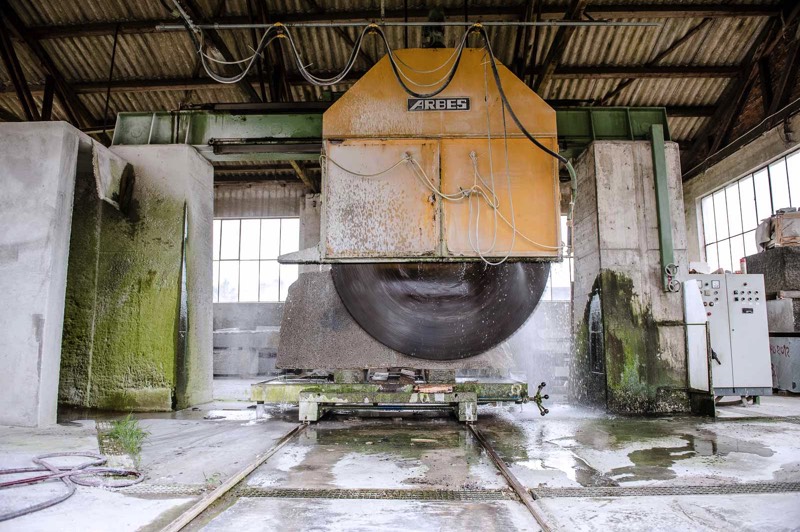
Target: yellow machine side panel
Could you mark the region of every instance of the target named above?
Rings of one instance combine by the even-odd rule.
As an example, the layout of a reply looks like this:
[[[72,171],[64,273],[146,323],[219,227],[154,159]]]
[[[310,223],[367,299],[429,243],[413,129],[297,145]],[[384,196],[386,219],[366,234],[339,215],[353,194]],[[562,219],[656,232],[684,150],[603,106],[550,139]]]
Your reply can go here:
[[[486,88],[488,84],[488,106],[493,110],[491,118],[491,135],[495,137],[503,134],[500,98],[487,57],[483,49],[466,48],[452,83],[435,98],[470,98],[470,110],[430,111],[408,111],[409,96],[399,84],[391,68],[389,58],[385,56],[323,114],[323,139],[367,138],[468,137],[487,137]],[[498,69],[505,92],[518,117],[533,136],[556,137],[556,113],[541,98],[504,66],[498,63]],[[405,49],[394,52],[398,58],[417,70],[431,70],[443,64],[453,53],[453,49]],[[431,84],[442,78],[448,71],[449,66],[430,74],[418,74],[405,67],[408,76],[420,84]],[[520,136],[521,132],[507,116],[508,135]],[[435,87],[412,86],[416,92],[431,92]]]
[[[407,257],[434,256],[438,250],[441,238],[438,206],[431,192],[414,173],[410,165],[404,162],[387,172],[373,177],[364,177],[350,173],[373,174],[387,169],[401,161],[407,152],[421,165],[436,187],[439,187],[439,142],[406,139],[401,141],[387,140],[350,140],[339,143],[326,142],[327,169],[323,177],[323,239],[326,258]],[[337,166],[334,161],[350,171],[346,172]]]
[[[556,160],[525,139],[508,139],[508,153],[511,194],[508,185],[504,142],[502,138],[492,138],[491,145],[494,179],[494,191],[498,199],[500,213],[510,222],[515,223],[518,233],[511,253],[511,257],[558,257],[560,221],[559,215],[560,193],[557,176]],[[483,255],[489,257],[505,257],[511,245],[513,232],[510,225],[498,217],[495,246],[491,248],[495,232],[494,212],[483,198],[473,195],[471,216],[469,200],[443,201],[444,236],[448,254],[473,257],[478,255],[473,249],[477,242]],[[446,194],[471,188],[476,181],[483,188],[492,186],[489,158],[489,142],[484,139],[442,139],[441,147],[442,186]],[[474,176],[473,164],[469,154],[474,151],[477,156],[478,170],[486,185]],[[540,140],[546,146],[554,150],[555,143],[553,138]],[[520,234],[540,244],[536,245],[522,238]],[[510,199],[513,199],[514,215],[512,220]],[[476,240],[476,221],[478,228]]]

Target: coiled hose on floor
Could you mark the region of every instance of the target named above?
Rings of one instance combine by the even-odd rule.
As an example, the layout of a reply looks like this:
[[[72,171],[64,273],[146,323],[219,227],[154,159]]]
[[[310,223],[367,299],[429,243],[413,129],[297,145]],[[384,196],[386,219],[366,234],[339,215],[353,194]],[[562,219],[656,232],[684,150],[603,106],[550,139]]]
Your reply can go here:
[[[114,488],[130,486],[143,481],[143,475],[136,470],[105,467],[107,460],[104,456],[89,452],[61,452],[39,455],[31,460],[37,467],[26,467],[0,470],[0,476],[25,474],[30,473],[44,473],[37,475],[29,476],[0,483],[0,490],[27,485],[31,485],[54,480],[60,480],[66,487],[66,492],[50,499],[24,508],[6,513],[0,515],[0,522],[30,514],[55,505],[71,497],[76,492],[76,485],[95,487]],[[85,457],[91,460],[76,465],[66,466],[53,464],[48,459],[70,457]]]

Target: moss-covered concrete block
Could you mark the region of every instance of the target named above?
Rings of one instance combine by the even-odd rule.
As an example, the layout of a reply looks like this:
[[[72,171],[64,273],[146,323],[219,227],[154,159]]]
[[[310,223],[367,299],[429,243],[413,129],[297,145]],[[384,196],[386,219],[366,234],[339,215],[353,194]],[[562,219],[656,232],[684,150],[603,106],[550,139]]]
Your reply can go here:
[[[211,400],[211,364],[211,235],[213,184],[213,169],[189,146],[146,146],[121,148],[118,154],[133,164],[135,176],[132,196],[125,213],[98,198],[88,185],[88,177],[76,190],[76,223],[70,247],[67,313],[63,343],[65,365],[61,378],[60,401],[70,404],[119,410],[165,410]],[[186,259],[189,332],[184,346],[179,344],[179,321],[184,251]],[[184,217],[186,212],[191,229],[184,243]]]

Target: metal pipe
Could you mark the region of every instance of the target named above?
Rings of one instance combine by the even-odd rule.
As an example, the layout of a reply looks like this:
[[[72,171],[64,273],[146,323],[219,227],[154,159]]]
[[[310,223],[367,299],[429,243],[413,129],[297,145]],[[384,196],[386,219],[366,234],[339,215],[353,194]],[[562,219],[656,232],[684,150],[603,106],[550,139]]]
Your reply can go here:
[[[557,27],[563,26],[568,27],[661,27],[662,23],[649,22],[584,21],[533,21],[529,22],[515,21],[496,21],[494,22],[437,22],[436,25],[444,26],[467,27],[479,24],[485,27],[524,27],[528,26]],[[288,28],[316,28],[339,27],[363,27],[373,24],[383,27],[405,27],[430,26],[431,22],[374,22],[370,21],[356,22],[332,22],[298,23],[290,23],[281,25]],[[225,30],[254,29],[269,29],[275,24],[193,24],[192,29]],[[185,30],[186,26],[179,24],[160,24],[155,27],[159,31],[172,31]]]

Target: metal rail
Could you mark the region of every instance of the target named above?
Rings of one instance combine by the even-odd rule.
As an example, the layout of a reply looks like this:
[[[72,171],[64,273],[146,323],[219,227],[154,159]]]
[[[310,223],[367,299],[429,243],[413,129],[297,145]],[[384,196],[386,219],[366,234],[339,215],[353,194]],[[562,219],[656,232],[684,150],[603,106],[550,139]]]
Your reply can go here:
[[[513,474],[483,435],[473,424],[468,424],[469,429],[487,453],[506,480],[532,515],[544,532],[550,532],[555,528],[545,515],[539,506],[528,491]]]
[[[227,481],[205,496],[165,527],[162,532],[178,532],[188,525],[214,503],[231,490],[284,446],[294,437],[304,430],[308,426],[304,424],[300,424],[287,433],[270,449],[265,453],[259,456]]]
[[[276,444],[265,453],[260,455],[232,477],[211,492],[206,495],[161,530],[165,532],[179,532],[189,525],[215,503],[232,490],[306,428],[308,424],[299,424],[292,429],[279,439]],[[531,514],[544,532],[549,532],[556,529],[533,498],[531,494],[512,473],[482,433],[471,423],[467,425],[470,431],[486,452],[512,489]]]
[[[291,23],[280,24],[284,27],[293,28],[365,27],[373,24],[382,27],[415,27],[436,26],[469,27],[477,24],[487,27],[608,27],[661,27],[662,23],[650,22],[589,21],[533,21],[529,22],[515,21],[494,21],[484,22],[480,21],[464,22],[390,22],[371,21],[367,20],[359,22],[333,22]],[[191,24],[191,29],[220,30],[265,29],[273,28],[277,24],[230,24],[209,23],[205,24]],[[187,26],[180,24],[158,24],[154,28],[159,31],[184,31]]]

